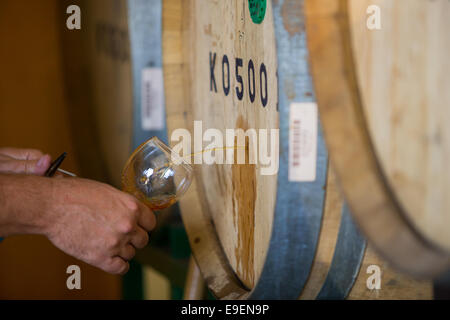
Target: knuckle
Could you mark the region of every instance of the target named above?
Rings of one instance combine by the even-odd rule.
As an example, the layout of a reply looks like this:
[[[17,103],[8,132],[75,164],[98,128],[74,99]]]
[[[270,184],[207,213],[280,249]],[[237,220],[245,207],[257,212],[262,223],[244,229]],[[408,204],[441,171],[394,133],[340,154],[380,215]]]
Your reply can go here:
[[[130,210],[131,213],[136,214],[138,213],[140,209],[138,204],[137,199],[132,196],[127,194],[126,196],[125,203],[126,207]]]
[[[135,229],[136,223],[134,219],[128,218],[129,219],[124,219],[121,221],[120,221],[118,226],[119,232],[126,234],[132,233]]]
[[[18,173],[32,174],[34,166],[33,162],[29,161],[15,161],[14,165],[13,166],[13,172]]]

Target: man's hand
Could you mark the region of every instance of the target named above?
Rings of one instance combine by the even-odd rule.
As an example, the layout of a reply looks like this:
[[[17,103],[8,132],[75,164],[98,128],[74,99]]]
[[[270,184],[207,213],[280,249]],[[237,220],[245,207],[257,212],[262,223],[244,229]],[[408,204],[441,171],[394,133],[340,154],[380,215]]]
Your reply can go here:
[[[156,223],[155,217],[151,210],[132,196],[105,184],[83,179],[73,178],[69,179],[51,179],[53,183],[51,201],[43,224],[44,232],[53,244],[65,252],[79,259],[113,274],[125,274],[129,268],[128,261],[134,257],[136,249],[145,247],[149,240],[147,232],[153,229]]]
[[[105,184],[89,180],[75,178],[65,179],[54,179],[38,177],[44,175],[50,165],[51,157],[37,150],[29,149],[0,148],[0,201],[2,208],[0,215],[0,236],[7,236],[17,234],[45,234],[53,244],[68,254],[110,273],[123,274],[129,270],[128,261],[134,257],[136,249],[145,247],[148,242],[148,232],[154,228],[156,221],[154,214],[134,197]]]
[[[51,157],[42,153],[41,151],[33,149],[0,148],[0,173],[30,174],[39,175],[43,176],[50,165],[51,161]]]

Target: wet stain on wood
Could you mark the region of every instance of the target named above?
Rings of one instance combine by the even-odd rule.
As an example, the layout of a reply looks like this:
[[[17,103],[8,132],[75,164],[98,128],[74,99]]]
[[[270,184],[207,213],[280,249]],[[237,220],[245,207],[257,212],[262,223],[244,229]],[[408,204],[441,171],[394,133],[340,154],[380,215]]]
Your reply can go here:
[[[249,142],[247,138],[245,141],[245,164],[237,164],[237,151],[236,149],[234,155],[235,159],[232,168],[233,206],[233,222],[238,233],[237,246],[235,249],[235,255],[237,263],[237,269],[238,275],[243,283],[249,288],[253,287],[254,283],[254,239],[255,217],[256,187],[256,169],[255,165],[249,163]],[[248,123],[240,115],[236,123],[236,128],[242,128],[245,132],[248,128]],[[237,145],[236,137],[235,145]]]

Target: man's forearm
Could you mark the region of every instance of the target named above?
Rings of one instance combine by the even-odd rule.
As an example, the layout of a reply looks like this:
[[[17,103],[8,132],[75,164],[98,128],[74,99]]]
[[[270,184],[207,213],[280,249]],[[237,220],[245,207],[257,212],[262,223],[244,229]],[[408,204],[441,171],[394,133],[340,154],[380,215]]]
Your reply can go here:
[[[10,175],[0,174],[0,237],[4,237],[19,234],[45,234],[46,219],[45,216],[51,202],[52,194],[52,179],[42,177],[26,175]]]

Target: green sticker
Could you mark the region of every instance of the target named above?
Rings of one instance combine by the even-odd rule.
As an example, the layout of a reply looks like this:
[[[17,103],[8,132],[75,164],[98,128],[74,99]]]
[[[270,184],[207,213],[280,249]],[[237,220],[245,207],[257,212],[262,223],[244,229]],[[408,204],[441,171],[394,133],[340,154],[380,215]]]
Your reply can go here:
[[[267,5],[266,0],[248,0],[249,4],[249,9],[252,20],[254,23],[259,24],[264,20],[266,11],[266,7]]]

